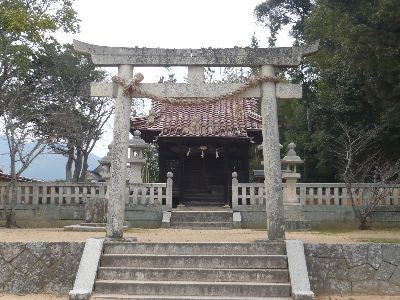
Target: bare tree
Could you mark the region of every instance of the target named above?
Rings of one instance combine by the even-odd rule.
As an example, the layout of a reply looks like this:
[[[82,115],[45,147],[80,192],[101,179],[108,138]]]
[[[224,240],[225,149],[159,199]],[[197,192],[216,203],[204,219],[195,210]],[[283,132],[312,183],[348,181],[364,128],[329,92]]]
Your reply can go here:
[[[58,114],[51,114],[46,120],[45,128],[52,141],[49,145],[55,153],[61,154],[67,157],[66,170],[66,180],[74,182],[84,181],[88,170],[88,158],[95,145],[104,132],[104,128],[113,112],[113,100],[110,98],[92,98],[88,97],[83,101],[78,101],[61,107]],[[73,173],[71,168],[74,167]]]
[[[394,162],[390,162],[386,160],[379,149],[376,145],[376,141],[379,133],[379,128],[354,130],[348,127],[342,123],[338,122],[342,132],[341,136],[335,140],[335,144],[334,151],[339,160],[339,166],[341,170],[342,177],[345,183],[351,202],[354,213],[359,222],[359,229],[363,230],[369,228],[368,221],[377,206],[385,201],[386,197],[392,195],[393,191],[400,182],[400,159]]]
[[[4,202],[4,207],[6,218],[6,227],[16,227],[16,214],[15,210],[16,202],[16,188],[17,180],[37,156],[42,153],[45,148],[45,139],[36,135],[36,125],[34,121],[40,113],[40,107],[29,105],[27,95],[33,95],[30,86],[23,86],[18,83],[11,83],[7,85],[7,93],[3,93],[0,99],[0,109],[2,113],[0,120],[0,128],[6,137],[9,149],[10,167],[10,175],[11,179],[8,184],[5,191],[6,196],[11,195],[11,198]]]

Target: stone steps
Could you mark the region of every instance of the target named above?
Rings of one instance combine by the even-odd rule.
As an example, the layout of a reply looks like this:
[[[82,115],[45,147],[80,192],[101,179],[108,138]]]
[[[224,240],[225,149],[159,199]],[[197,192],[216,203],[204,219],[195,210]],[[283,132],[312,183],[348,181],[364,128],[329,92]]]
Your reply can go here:
[[[226,296],[263,297],[271,296],[280,297],[290,296],[291,291],[290,283],[272,283],[226,282],[211,282],[189,281],[142,281],[120,280],[96,280],[95,287],[96,292],[106,294],[119,294],[142,295],[154,295],[155,292],[160,295],[181,296],[193,295],[210,296]]]
[[[172,210],[171,217],[171,222],[232,222],[233,218],[232,210],[225,210],[227,211],[219,210],[206,210],[208,211],[201,210],[197,211],[193,210]]]
[[[98,279],[109,280],[115,279],[120,280],[167,281],[193,281],[197,280],[202,281],[218,281],[223,282],[228,281],[257,282],[266,282],[277,283],[288,282],[289,278],[288,271],[287,269],[234,269],[230,268],[226,269],[200,268],[129,268],[107,267],[100,267],[98,271]]]
[[[167,299],[195,299],[202,300],[268,299],[285,300],[290,299],[291,290],[285,244],[277,242],[239,243],[140,243],[118,242],[105,242],[95,283],[95,288],[91,299],[152,299],[156,300]]]
[[[177,222],[173,221],[172,223],[171,221],[171,228],[188,229],[195,229],[214,230],[229,229],[233,229],[233,222]]]
[[[68,231],[87,232],[105,232],[106,230],[106,223],[80,223],[80,224],[64,226],[64,231]],[[128,229],[128,222],[124,222],[123,228],[126,229]]]
[[[128,295],[122,295],[112,294],[114,295],[106,294],[94,294],[91,299],[108,300],[117,300],[121,299],[130,300],[142,300],[140,299],[147,300],[291,300],[291,297],[237,297],[215,296],[210,297],[208,296],[165,296],[143,295],[136,295],[132,296]]]
[[[177,255],[137,254],[104,254],[101,258],[101,266],[108,267],[108,266],[123,267],[140,267],[145,268],[158,267],[162,267],[166,266],[174,268],[184,268],[188,267],[195,268],[214,268],[218,269],[229,268],[251,268],[255,269],[272,268],[287,268],[287,257],[284,255],[228,255]]]
[[[171,228],[189,229],[233,229],[233,212],[230,210],[172,210],[171,214],[170,225]]]
[[[217,205],[213,203],[204,203],[194,204],[190,203],[190,204],[186,206],[184,205],[178,206],[172,210],[177,211],[232,211],[232,209],[228,206],[226,206],[226,203],[218,204]]]
[[[242,254],[253,255],[286,255],[286,248],[284,243],[275,242],[245,243],[143,243],[139,242],[135,243],[114,242],[112,243],[104,243],[103,250],[103,254],[144,254],[142,253],[151,254],[167,254],[174,255],[193,254],[238,255]]]

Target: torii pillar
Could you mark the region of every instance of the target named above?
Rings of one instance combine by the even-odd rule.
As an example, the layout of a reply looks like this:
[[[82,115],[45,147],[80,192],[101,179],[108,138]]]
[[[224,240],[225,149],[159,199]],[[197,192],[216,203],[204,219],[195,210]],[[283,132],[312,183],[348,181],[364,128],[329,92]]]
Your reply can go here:
[[[264,172],[265,176],[265,187],[267,202],[267,216],[268,240],[285,239],[283,201],[281,171],[280,150],[278,123],[277,103],[276,94],[276,84],[273,82],[264,82],[261,86],[261,109],[262,123]],[[273,65],[265,65],[261,67],[261,76],[275,76]]]
[[[107,224],[106,229],[108,238],[123,238],[123,230],[125,206],[126,201],[125,197],[126,193],[127,169],[128,150],[131,112],[131,97],[124,94],[123,91],[123,87],[118,86],[118,95],[115,103],[113,137],[113,147],[111,163],[110,177],[109,198],[107,210]],[[128,82],[133,76],[133,66],[129,65],[118,65],[118,76]]]
[[[261,67],[261,75],[274,77],[274,68],[295,67],[301,63],[302,57],[316,52],[318,48],[318,42],[311,45],[274,48],[241,48],[237,47],[228,49],[188,49],[130,48],[109,47],[93,45],[74,40],[74,48],[81,52],[90,54],[95,65],[107,67],[118,67],[120,77],[127,83],[132,76],[133,66],[189,66],[189,83],[140,83],[141,90],[158,97],[181,98],[187,99],[194,98],[211,98],[227,94],[243,86],[239,83],[203,83],[199,68],[204,67]],[[283,240],[285,236],[278,130],[277,107],[277,98],[286,99],[294,99],[301,98],[301,85],[270,82],[263,82],[260,86],[256,86],[243,92],[240,96],[246,98],[261,98],[262,107],[264,171],[265,175],[265,186],[267,197],[267,207],[268,239],[273,240]],[[130,114],[131,97],[144,97],[140,94],[135,92],[129,96],[123,95],[123,88],[115,84],[109,83],[93,83],[90,95],[100,97],[117,97],[115,109],[113,154],[112,158],[107,236],[111,238],[122,238],[125,204],[126,170]]]

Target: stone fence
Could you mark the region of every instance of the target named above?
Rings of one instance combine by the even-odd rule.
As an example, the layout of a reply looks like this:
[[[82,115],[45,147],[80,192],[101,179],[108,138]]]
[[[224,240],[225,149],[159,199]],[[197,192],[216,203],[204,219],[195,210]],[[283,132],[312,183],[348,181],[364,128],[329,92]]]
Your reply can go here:
[[[288,199],[287,185],[283,184],[284,203],[298,203],[304,206],[351,206],[351,201],[344,183],[297,183],[295,192],[296,194],[295,202]],[[232,181],[232,208],[235,210],[241,210],[241,208],[248,206],[256,206],[260,205],[264,206],[266,204],[265,187],[263,183],[239,183],[235,177]],[[357,204],[365,203],[368,196],[368,188],[374,187],[379,188],[388,189],[392,186],[367,183],[356,185],[357,191],[354,195]],[[400,184],[387,193],[386,197],[380,201],[379,206],[400,206]]]
[[[43,205],[58,205],[62,206],[71,205],[80,205],[85,203],[86,199],[91,198],[105,198],[107,191],[107,184],[102,182],[90,183],[71,183],[43,182],[27,183],[18,183],[16,187],[16,204]],[[165,210],[171,209],[172,205],[172,179],[166,183],[144,183],[128,184],[126,188],[126,205],[135,206],[160,206]],[[6,195],[7,183],[0,183],[0,205],[9,204],[11,197],[11,190],[8,191],[8,195]]]
[[[16,189],[16,208],[17,220],[21,226],[48,227],[58,227],[75,224],[81,220],[85,219],[84,205],[87,200],[95,198],[105,198],[107,191],[107,183],[75,183],[53,182],[39,182],[31,183],[27,182],[25,183],[18,183]],[[172,188],[173,182],[172,178],[168,178],[166,183],[143,183],[127,184],[126,191],[126,209],[125,218],[130,226],[139,227],[161,227],[162,212],[171,210],[172,206]],[[5,220],[4,209],[4,204],[9,204],[11,197],[11,191],[6,192],[8,183],[0,183],[0,220]]]
[[[312,206],[321,205],[328,205],[351,206],[351,201],[344,183],[298,183],[296,187],[296,194],[298,195],[299,203]],[[383,206],[400,206],[400,185],[394,187],[387,185],[383,185],[368,183],[353,185],[358,191],[353,195],[357,204],[361,205],[367,201],[371,188],[388,189],[393,189],[387,192],[386,197],[382,199],[378,205]]]
[[[58,227],[75,224],[80,220],[85,220],[84,203],[91,198],[106,198],[107,187],[106,183],[74,183],[52,182],[40,182],[38,183],[18,183],[16,191],[16,201],[17,219],[21,226],[50,227]],[[285,183],[283,189],[286,219],[309,221],[312,227],[340,222],[354,222],[355,219],[347,189],[343,183],[299,183],[292,185]],[[125,218],[129,225],[135,227],[154,228],[161,227],[162,215],[164,211],[170,211],[172,207],[172,178],[168,178],[166,183],[127,184],[126,191],[126,209]],[[241,213],[242,223],[242,228],[266,228],[266,223],[265,213],[266,209],[265,186],[261,183],[239,183],[236,176],[232,181],[232,209]],[[400,226],[400,186],[396,186],[377,206],[371,220],[387,226]],[[4,204],[8,204],[11,195],[6,195],[7,183],[0,183],[0,221],[5,219],[4,212]],[[355,196],[356,202],[363,204],[368,193],[366,187],[375,186],[371,184],[362,184]],[[380,188],[389,188],[386,186],[376,186]]]
[[[285,219],[309,221],[311,227],[315,227],[340,223],[344,225],[356,221],[352,207],[349,195],[344,183],[298,183],[294,185],[283,183],[283,197],[285,212]],[[265,228],[266,224],[265,212],[266,206],[266,200],[265,187],[263,183],[239,183],[235,175],[232,180],[232,210],[241,212],[242,224],[242,228]],[[371,221],[376,223],[376,225],[391,226],[400,226],[400,184],[391,189],[387,194],[385,198],[381,200],[371,216]],[[353,194],[357,204],[361,205],[366,202],[371,187],[389,189],[389,186],[364,183],[357,186],[357,192]]]

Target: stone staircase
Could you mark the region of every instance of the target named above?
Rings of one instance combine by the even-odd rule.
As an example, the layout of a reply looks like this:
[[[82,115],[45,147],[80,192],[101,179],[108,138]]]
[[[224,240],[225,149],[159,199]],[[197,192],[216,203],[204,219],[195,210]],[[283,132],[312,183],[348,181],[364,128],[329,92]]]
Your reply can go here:
[[[233,214],[232,210],[228,209],[220,209],[216,210],[211,208],[205,209],[200,207],[196,210],[186,209],[178,210],[180,209],[173,209],[171,213],[171,217],[170,224],[171,228],[190,229],[233,229]]]
[[[108,299],[152,299],[156,300],[189,299],[223,299],[227,300],[240,299],[273,299],[277,300],[290,299],[291,290],[285,244],[269,242],[249,243],[131,243],[105,242],[94,290],[91,299],[103,300]]]

